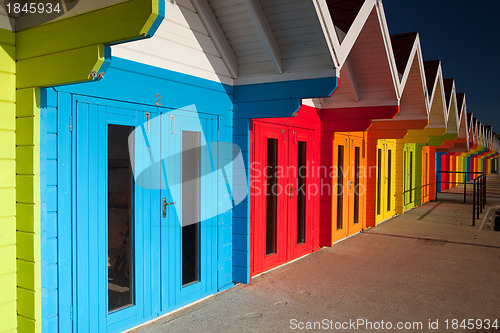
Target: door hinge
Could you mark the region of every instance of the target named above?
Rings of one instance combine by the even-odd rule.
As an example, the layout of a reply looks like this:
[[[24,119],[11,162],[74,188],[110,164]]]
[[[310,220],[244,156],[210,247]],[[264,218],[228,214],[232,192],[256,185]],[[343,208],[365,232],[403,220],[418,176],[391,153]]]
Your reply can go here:
[[[73,118],[74,117],[70,116],[69,121],[69,130],[72,131],[73,129]]]
[[[71,304],[70,309],[70,321],[73,321],[73,307]]]

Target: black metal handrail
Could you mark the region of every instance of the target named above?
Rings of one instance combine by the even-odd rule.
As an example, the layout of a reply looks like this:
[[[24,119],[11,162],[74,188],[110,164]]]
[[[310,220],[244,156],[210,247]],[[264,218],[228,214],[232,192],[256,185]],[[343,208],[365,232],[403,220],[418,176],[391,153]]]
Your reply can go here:
[[[437,201],[438,197],[438,193],[443,193],[439,190],[440,186],[437,184],[447,184],[464,185],[464,203],[468,202],[467,201],[467,181],[467,177],[459,177],[465,180],[461,182],[453,181],[455,182],[443,182],[439,176],[439,175],[448,174],[474,175],[480,175],[470,180],[469,185],[473,183],[473,216],[472,225],[475,226],[475,222],[479,217],[486,205],[486,174],[482,172],[470,172],[448,171],[436,171],[436,189],[435,200]],[[461,194],[459,193],[447,192],[447,194]]]

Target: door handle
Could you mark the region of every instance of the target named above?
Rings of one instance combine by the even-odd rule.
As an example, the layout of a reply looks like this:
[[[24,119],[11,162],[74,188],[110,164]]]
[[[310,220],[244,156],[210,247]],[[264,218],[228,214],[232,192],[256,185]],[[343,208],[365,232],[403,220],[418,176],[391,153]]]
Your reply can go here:
[[[166,218],[167,210],[167,206],[169,206],[175,204],[176,202],[167,203],[166,198],[163,198],[163,218]]]
[[[293,188],[293,190],[291,185],[289,185],[289,193],[288,194],[290,199],[291,197],[292,191],[298,190],[296,189],[298,188]]]

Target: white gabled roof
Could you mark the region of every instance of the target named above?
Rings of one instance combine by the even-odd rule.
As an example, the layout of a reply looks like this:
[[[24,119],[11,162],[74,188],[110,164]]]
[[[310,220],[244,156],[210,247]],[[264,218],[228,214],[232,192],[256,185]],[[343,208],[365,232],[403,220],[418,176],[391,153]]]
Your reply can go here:
[[[432,61],[424,61],[424,65],[429,101],[430,110],[429,111],[429,124],[427,128],[446,128],[448,119],[448,110],[446,105],[443,79],[441,61],[437,60]]]
[[[289,80],[306,79],[337,76],[338,66],[334,43],[335,32],[330,23],[325,0],[316,0],[312,2],[300,0],[262,0],[191,0],[203,23],[213,40],[236,85]]]
[[[448,120],[447,133],[459,133],[460,121],[459,110],[458,110],[456,94],[455,81],[454,79],[444,79],[444,85],[445,95],[448,112]]]
[[[324,109],[337,108],[387,106],[398,106],[400,94],[398,83],[399,79],[390,42],[390,38],[381,2],[374,0],[353,0],[349,1],[337,0],[326,0],[336,36],[333,40],[338,62],[341,67],[338,90],[331,97],[305,102]]]
[[[417,32],[391,35],[391,42],[400,79],[398,85],[401,96],[400,102],[401,110],[399,114],[393,119],[398,120],[413,120],[428,119],[430,111],[426,80],[419,36]]]

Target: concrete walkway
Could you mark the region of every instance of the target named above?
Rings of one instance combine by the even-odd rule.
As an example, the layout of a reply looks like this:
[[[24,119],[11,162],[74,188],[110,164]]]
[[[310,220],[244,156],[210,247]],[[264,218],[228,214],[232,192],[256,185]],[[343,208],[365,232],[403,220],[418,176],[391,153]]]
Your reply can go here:
[[[458,319],[460,324],[463,319],[497,319],[500,326],[500,232],[481,230],[481,219],[477,222],[476,227],[472,227],[472,204],[463,204],[463,196],[440,195],[440,201],[424,205],[328,248],[323,249],[300,260],[253,279],[251,284],[237,286],[229,290],[135,330],[134,332],[281,332],[301,331],[299,327],[314,327],[314,321],[324,325],[323,330],[318,326],[308,331],[335,332],[452,332],[453,319]],[[500,206],[500,176],[488,176],[488,206],[482,218],[490,207]],[[500,330],[481,330],[475,329],[457,329],[464,332],[496,332]],[[399,322],[408,328],[398,329]],[[429,328],[429,319],[433,324],[433,329]]]

